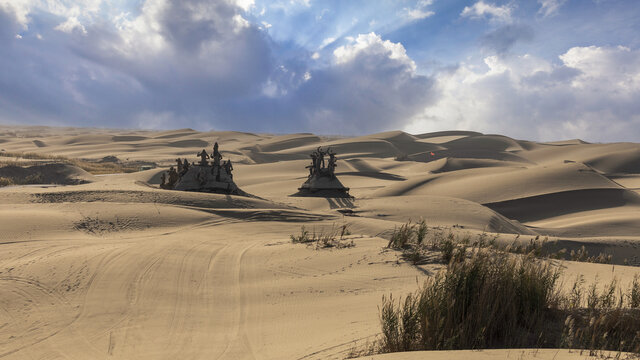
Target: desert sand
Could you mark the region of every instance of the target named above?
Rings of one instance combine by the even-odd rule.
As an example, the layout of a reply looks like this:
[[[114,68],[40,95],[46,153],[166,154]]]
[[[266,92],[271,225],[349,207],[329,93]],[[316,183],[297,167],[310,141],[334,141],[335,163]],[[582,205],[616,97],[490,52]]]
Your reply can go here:
[[[94,175],[68,164],[44,171],[43,184],[0,187],[0,359],[342,359],[354,346],[371,342],[380,331],[378,309],[382,295],[400,296],[412,291],[442,265],[434,264],[414,266],[400,258],[400,253],[384,248],[393,229],[408,220],[424,218],[429,226],[469,233],[495,233],[503,241],[528,241],[539,235],[568,250],[584,247],[592,254],[612,254],[612,264],[559,261],[567,285],[580,273],[589,281],[629,283],[640,267],[640,214],[640,143],[591,144],[580,140],[542,143],[465,131],[453,131],[416,135],[397,131],[352,138],[300,134],[278,135],[231,132],[200,132],[189,129],[156,131],[0,126],[0,150],[7,152],[44,154],[96,160],[112,155],[123,161],[146,161],[158,164],[158,168],[125,174]],[[216,140],[225,159],[233,160],[235,184],[254,197],[160,190],[160,175],[179,157],[197,161],[196,153],[205,148],[209,151]],[[306,179],[310,152],[319,146],[330,146],[338,155],[337,176],[355,198],[290,197]],[[550,350],[503,350],[375,355],[372,359],[466,358],[489,359],[525,358],[558,359],[586,358],[582,353]],[[318,231],[348,224],[355,247],[340,249],[319,249],[290,242],[289,235],[299,233],[301,226]],[[52,160],[22,159],[43,166]],[[0,156],[0,162],[21,159]],[[351,209],[352,216],[344,216],[341,209]]]

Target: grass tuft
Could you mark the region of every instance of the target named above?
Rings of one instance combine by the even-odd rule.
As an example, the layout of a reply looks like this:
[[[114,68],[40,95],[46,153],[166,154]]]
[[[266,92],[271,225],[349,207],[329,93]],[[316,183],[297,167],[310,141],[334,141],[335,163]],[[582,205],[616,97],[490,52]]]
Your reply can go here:
[[[1,161],[2,165],[27,166],[37,165],[38,162],[30,160],[38,160],[42,162],[46,162],[61,163],[76,166],[94,175],[101,174],[124,173],[130,173],[140,171],[142,165],[156,165],[152,163],[136,161],[132,162],[104,162],[82,159],[71,158],[59,155],[54,155],[34,153],[10,152],[0,152],[0,157],[11,158],[15,158],[19,160]]]
[[[640,314],[639,303],[640,285],[637,277],[626,292],[620,289],[616,280],[599,289],[596,283],[583,290],[584,278],[577,277],[571,291],[565,292],[558,289],[559,268],[545,259],[536,258],[533,254],[515,254],[488,247],[474,247],[462,257],[452,259],[441,272],[429,279],[415,292],[397,300],[391,295],[383,297],[380,311],[381,335],[375,348],[380,352],[498,348],[574,348],[595,351],[619,351],[640,353]]]
[[[344,224],[338,227],[334,224],[328,229],[322,228],[318,231],[314,228],[312,232],[308,231],[304,226],[301,227],[301,231],[299,235],[291,234],[290,237],[292,243],[299,243],[311,245],[314,244],[316,249],[335,248],[339,249],[344,248],[356,246],[353,240],[346,238],[351,234],[348,228],[350,224]]]

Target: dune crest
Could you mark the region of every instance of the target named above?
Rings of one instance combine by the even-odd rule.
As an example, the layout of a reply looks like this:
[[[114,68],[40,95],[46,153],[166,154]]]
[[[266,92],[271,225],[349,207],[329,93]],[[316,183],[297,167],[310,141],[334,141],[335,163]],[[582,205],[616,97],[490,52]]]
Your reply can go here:
[[[565,262],[566,280],[582,274],[586,281],[610,282],[614,277],[626,285],[638,273],[640,250],[640,143],[590,144],[579,140],[545,143],[466,131],[447,131],[414,135],[396,130],[351,138],[298,134],[279,135],[221,131],[200,132],[190,129],[159,131],[0,126],[0,179],[14,179],[17,185],[0,187],[0,358],[117,358],[121,359],[198,358],[324,359],[345,357],[355,344],[373,340],[379,331],[378,306],[382,295],[408,293],[443,266],[434,262],[414,266],[386,247],[391,234],[404,223],[424,219],[430,230],[473,236],[484,234],[506,243],[548,238],[558,248],[611,253],[613,265]],[[253,197],[160,189],[161,175],[180,158],[194,161],[203,148],[209,149],[219,141],[222,155],[233,162],[233,181]],[[290,197],[309,175],[310,153],[320,146],[337,154],[335,174],[354,198]],[[290,236],[306,232],[313,235],[337,233],[353,246],[326,249],[317,244],[292,244]],[[71,159],[83,159],[94,164],[109,162],[137,164],[134,173],[92,174],[71,164]],[[470,352],[378,354],[373,359],[438,357],[467,359]],[[473,353],[473,357],[491,359],[520,358],[520,351],[489,350]],[[572,359],[575,353],[540,350],[538,358]],[[39,180],[21,185],[19,179]]]

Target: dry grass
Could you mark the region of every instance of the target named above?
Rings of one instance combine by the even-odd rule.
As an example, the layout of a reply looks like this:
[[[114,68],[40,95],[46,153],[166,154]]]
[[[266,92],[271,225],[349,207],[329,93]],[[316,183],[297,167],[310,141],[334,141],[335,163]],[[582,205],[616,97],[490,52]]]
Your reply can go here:
[[[12,178],[2,177],[0,177],[0,187],[6,186],[15,185],[15,184]]]
[[[564,292],[558,288],[559,267],[552,265],[551,259],[563,259],[604,263],[612,261],[609,255],[590,256],[584,247],[569,253],[565,250],[547,252],[547,238],[536,237],[528,242],[516,241],[507,245],[499,245],[496,238],[483,233],[475,237],[468,235],[460,236],[450,230],[428,228],[423,220],[415,224],[408,222],[394,229],[387,247],[402,251],[404,258],[416,264],[436,259],[446,264],[445,269],[425,282],[420,289],[399,299],[391,295],[383,297],[379,310],[382,334],[376,342],[352,353],[364,354],[419,350],[544,347],[585,349],[594,354],[600,351],[619,351],[640,355],[640,278],[636,276],[628,289],[621,289],[615,281],[599,289],[596,283],[586,287],[582,276],[576,279],[570,291]]]
[[[526,254],[534,257],[597,263],[612,263],[612,255],[602,253],[592,256],[583,245],[580,249],[569,251],[563,249],[552,251],[554,247],[547,237],[536,236],[527,242],[521,240],[518,234],[510,244],[501,244],[497,241],[498,234],[490,235],[484,232],[475,236],[454,231],[449,228],[440,228],[428,227],[424,219],[416,223],[409,221],[394,229],[390,237],[387,247],[393,249],[403,251],[402,257],[417,265],[433,260],[433,252],[440,252],[441,261],[447,263],[455,256],[462,256],[468,247],[490,248],[516,254]]]
[[[0,187],[14,185],[21,185],[40,184],[43,182],[41,174],[32,174],[22,178],[4,177],[0,177]]]
[[[470,257],[449,262],[446,270],[427,281],[421,289],[396,302],[392,297],[384,297],[381,309],[382,339],[380,345],[380,352],[390,352],[426,349],[433,350],[520,347],[548,345],[549,340],[542,337],[549,320],[554,318],[553,312],[547,311],[561,301],[555,285],[559,275],[554,268],[531,258],[509,255],[485,249],[475,249]]]
[[[143,162],[119,163],[121,162],[102,162],[70,158],[64,156],[33,153],[5,152],[0,152],[0,157],[14,158],[18,160],[0,161],[2,165],[29,166],[38,164],[38,161],[60,163],[76,166],[94,175],[120,173],[132,173],[140,170],[141,165],[148,164]]]
[[[323,227],[318,230],[314,229],[310,232],[303,225],[301,228],[301,233],[298,235],[290,235],[291,243],[301,243],[310,245],[314,245],[316,249],[333,248],[346,248],[355,246],[354,241],[345,238],[350,235],[348,228],[348,224],[344,224],[340,226],[333,225],[328,229]]]
[[[380,313],[382,335],[374,346],[377,353],[418,350],[545,347],[586,349],[592,352],[601,350],[640,353],[640,283],[636,277],[628,289],[621,289],[615,281],[599,290],[595,283],[585,289],[583,278],[576,279],[572,289],[567,292],[560,291],[557,282],[561,272],[550,261],[530,255],[515,254],[488,247],[468,247],[462,256],[453,256],[445,269],[425,282],[421,288],[403,298],[383,297]]]

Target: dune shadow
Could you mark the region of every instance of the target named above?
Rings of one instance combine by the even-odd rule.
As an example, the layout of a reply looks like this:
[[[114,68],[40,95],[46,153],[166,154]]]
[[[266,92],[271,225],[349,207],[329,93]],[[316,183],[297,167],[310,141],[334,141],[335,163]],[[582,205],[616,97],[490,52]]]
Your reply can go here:
[[[344,175],[359,176],[369,177],[378,179],[382,180],[401,181],[407,180],[406,178],[401,176],[389,173],[381,172],[367,172],[357,171],[353,172],[339,172],[335,174],[340,176]]]
[[[326,198],[327,202],[328,202],[331,209],[347,208],[351,209],[355,207],[355,205],[352,198]]]

